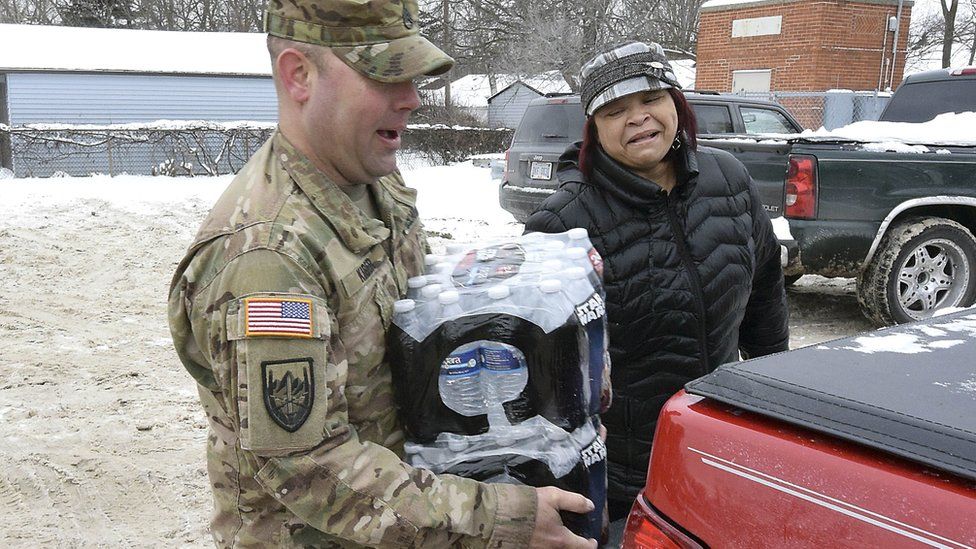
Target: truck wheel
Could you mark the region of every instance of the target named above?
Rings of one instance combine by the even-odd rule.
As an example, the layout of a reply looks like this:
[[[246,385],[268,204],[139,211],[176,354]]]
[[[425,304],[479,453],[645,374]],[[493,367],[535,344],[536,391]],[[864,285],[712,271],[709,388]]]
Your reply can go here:
[[[791,286],[804,275],[800,274],[794,274],[792,275],[784,275],[785,286]]]
[[[893,227],[884,237],[874,258],[857,279],[857,293],[862,312],[870,320],[880,327],[930,317],[937,308],[970,306],[976,297],[976,239],[966,227],[952,220],[934,217],[909,219]]]

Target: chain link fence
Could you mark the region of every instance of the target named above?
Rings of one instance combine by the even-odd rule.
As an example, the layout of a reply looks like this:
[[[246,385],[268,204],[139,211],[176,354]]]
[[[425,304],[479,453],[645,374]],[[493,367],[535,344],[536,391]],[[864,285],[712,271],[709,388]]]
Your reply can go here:
[[[13,172],[18,177],[85,176],[95,173],[113,175],[126,174],[184,176],[236,173],[275,130],[275,124],[186,122],[172,123],[129,124],[102,126],[36,125],[8,128],[0,127],[0,147],[9,146],[9,157]]]
[[[12,128],[0,125],[0,165],[13,171],[14,177],[87,176],[92,174],[131,175],[206,176],[236,173],[273,133],[276,127],[274,123],[259,123],[159,122],[155,123],[100,126],[32,125]],[[403,147],[433,163],[447,163],[465,160],[472,155],[499,152],[507,148],[512,136],[512,130],[430,125],[411,125],[403,136]]]
[[[855,122],[867,120],[878,120],[882,112],[890,99],[891,93],[874,91],[860,92],[839,90],[824,92],[738,92],[740,96],[774,101],[785,107],[804,128],[815,129],[822,127],[831,130]]]

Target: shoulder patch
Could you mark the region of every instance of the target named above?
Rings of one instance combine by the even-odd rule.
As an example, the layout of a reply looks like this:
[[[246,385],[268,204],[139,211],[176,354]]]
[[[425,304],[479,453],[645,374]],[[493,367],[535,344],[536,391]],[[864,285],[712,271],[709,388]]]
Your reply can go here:
[[[293,359],[261,362],[263,400],[269,416],[277,424],[288,432],[296,432],[309,417],[314,400],[314,379],[312,370],[313,358],[297,358]]]
[[[302,337],[310,338],[314,336],[313,315],[313,303],[310,299],[266,297],[247,297],[245,301],[245,333],[246,337],[255,336]]]

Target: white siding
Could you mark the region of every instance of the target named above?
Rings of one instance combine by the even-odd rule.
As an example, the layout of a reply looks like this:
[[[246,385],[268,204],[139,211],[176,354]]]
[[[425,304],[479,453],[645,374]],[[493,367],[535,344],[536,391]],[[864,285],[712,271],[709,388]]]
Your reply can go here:
[[[35,72],[14,72],[7,74],[7,102],[10,125],[17,126],[32,124],[92,124],[97,125],[148,122],[159,120],[250,121],[271,122],[277,121],[277,105],[273,82],[270,77],[230,76],[179,76],[173,75]],[[71,175],[86,175],[92,173],[117,173],[148,174],[161,164],[179,157],[170,143],[147,144],[114,142],[84,150],[51,150],[42,145],[30,145],[25,142],[17,143],[11,145],[13,169],[18,176],[46,176],[61,172]],[[237,167],[262,143],[252,141],[238,142],[227,158]],[[216,155],[222,142],[218,135],[204,137],[204,148]]]
[[[46,73],[12,73],[7,75],[9,115],[12,126],[34,123],[103,124],[151,121],[160,119],[225,121],[240,120],[277,121],[277,107],[273,83],[270,77],[183,76],[69,73]]]
[[[488,123],[490,127],[496,127],[517,128],[528,105],[532,100],[541,97],[541,95],[519,82],[500,92],[489,101],[488,112]]]

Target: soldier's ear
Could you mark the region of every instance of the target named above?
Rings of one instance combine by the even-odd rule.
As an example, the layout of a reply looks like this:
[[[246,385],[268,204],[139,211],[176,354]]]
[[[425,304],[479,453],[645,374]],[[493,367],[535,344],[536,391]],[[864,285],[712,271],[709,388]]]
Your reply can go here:
[[[281,87],[290,99],[298,103],[305,103],[309,97],[312,84],[317,68],[314,62],[302,52],[294,48],[286,48],[275,58],[275,73],[280,82]]]

